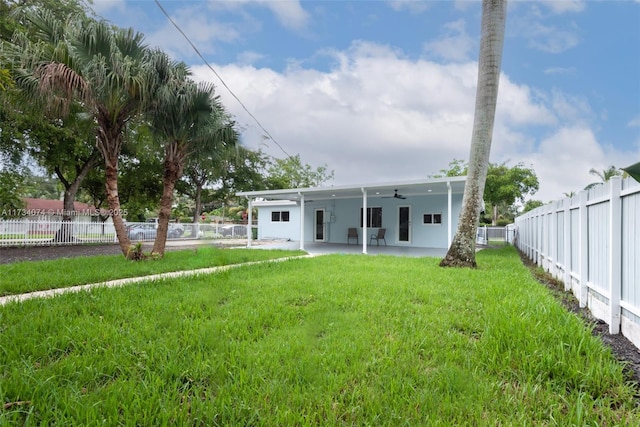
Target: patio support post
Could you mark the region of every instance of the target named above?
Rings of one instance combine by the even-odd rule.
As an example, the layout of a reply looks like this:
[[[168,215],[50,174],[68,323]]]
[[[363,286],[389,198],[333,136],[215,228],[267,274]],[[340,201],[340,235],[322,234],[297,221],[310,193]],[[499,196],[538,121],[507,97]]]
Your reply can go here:
[[[246,229],[247,227],[247,248],[251,248],[252,244],[252,202],[251,198],[247,197],[248,203],[247,224]]]
[[[305,207],[305,198],[303,193],[298,193],[300,196],[300,245],[299,249],[304,251],[304,239],[305,241],[304,233],[304,229]]]
[[[367,225],[368,221],[367,210],[367,191],[365,188],[361,188],[361,189],[363,196],[363,225],[362,223],[363,231],[363,254],[367,254]]]
[[[448,224],[448,243],[447,247],[450,247],[452,242],[452,190],[450,181],[447,181],[448,203],[448,213],[447,211],[448,216],[447,220]]]

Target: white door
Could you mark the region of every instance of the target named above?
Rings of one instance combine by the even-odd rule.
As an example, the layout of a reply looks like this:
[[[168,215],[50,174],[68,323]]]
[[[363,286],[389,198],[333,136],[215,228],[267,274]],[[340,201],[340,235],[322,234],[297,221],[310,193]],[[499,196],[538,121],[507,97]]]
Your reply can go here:
[[[321,242],[325,241],[326,228],[325,215],[325,209],[315,209],[314,236],[314,241]]]

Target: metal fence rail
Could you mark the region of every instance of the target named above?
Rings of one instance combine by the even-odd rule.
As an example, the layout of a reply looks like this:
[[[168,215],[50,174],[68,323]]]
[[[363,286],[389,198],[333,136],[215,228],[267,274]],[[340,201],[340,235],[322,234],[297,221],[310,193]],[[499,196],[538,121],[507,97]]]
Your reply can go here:
[[[74,221],[64,222],[60,220],[24,219],[14,219],[10,220],[0,220],[0,247],[66,245],[73,245],[93,243],[117,243],[114,225],[110,222],[100,223],[88,221]],[[222,239],[247,238],[247,225],[241,224],[210,224],[188,223],[182,224],[170,223],[167,237],[172,240],[183,239]],[[157,233],[157,226],[153,223],[126,223],[128,236],[133,241],[154,241]]]
[[[565,290],[574,292],[582,307],[587,307],[596,318],[607,322],[611,334],[621,333],[640,348],[640,184],[631,178],[612,178],[608,183],[580,193],[572,198],[554,202],[536,209],[516,219],[516,245],[529,258],[565,284]]]

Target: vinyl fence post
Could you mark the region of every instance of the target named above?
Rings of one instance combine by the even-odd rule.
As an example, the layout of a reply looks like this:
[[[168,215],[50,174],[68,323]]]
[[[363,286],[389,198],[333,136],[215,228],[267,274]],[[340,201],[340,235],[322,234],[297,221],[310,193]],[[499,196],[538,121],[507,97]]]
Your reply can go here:
[[[567,198],[563,200],[563,233],[564,265],[563,278],[565,291],[571,290],[571,262],[572,258],[571,235],[571,198]]]
[[[580,194],[579,217],[579,271],[579,306],[582,308],[587,306],[588,300],[588,264],[589,260],[588,249],[588,213],[587,209],[588,191],[584,189]]]
[[[538,224],[536,248],[537,248],[537,259],[536,264],[546,270],[545,266],[543,249],[544,247],[543,237],[543,233],[546,217],[547,207],[543,207],[537,219]]]
[[[609,333],[616,334],[620,333],[621,310],[620,302],[621,298],[622,259],[621,254],[622,236],[621,193],[621,187],[622,181],[620,177],[614,177],[609,180],[610,190],[609,215],[609,289],[610,293],[609,310]]]
[[[248,200],[248,210],[246,232],[247,230],[247,248],[251,248],[252,246],[252,207],[253,209],[252,201],[249,197]],[[232,229],[232,235],[235,230],[235,226]]]
[[[548,244],[549,260],[550,258],[549,269],[550,274],[554,278],[558,278],[558,225],[557,221],[558,219],[557,206],[556,208],[557,203],[553,202],[550,206],[550,212],[549,216],[550,220],[550,238]]]

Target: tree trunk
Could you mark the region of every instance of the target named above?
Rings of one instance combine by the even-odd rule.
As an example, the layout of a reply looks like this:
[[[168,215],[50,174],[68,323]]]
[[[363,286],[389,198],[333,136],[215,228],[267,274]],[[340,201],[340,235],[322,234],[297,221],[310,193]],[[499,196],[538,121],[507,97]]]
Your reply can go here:
[[[61,243],[74,242],[72,222],[76,214],[74,204],[76,196],[82,182],[89,172],[97,163],[99,159],[99,153],[96,149],[79,169],[73,182],[68,182],[58,167],[55,168],[55,172],[65,189],[63,203],[63,211],[61,228],[56,233],[52,242]]]
[[[195,204],[194,212],[194,216],[193,223],[199,223],[202,207],[202,186],[200,182],[196,182],[196,188],[194,200]]]
[[[158,225],[156,237],[153,248],[152,253],[156,255],[163,256],[165,251],[167,235],[168,235],[168,227],[171,214],[171,209],[175,184],[182,174],[184,161],[184,157],[178,148],[173,144],[166,149],[163,177],[163,189],[158,217]]]
[[[504,38],[507,0],[483,0],[482,7],[481,39],[478,72],[478,79],[473,129],[471,144],[469,165],[458,227],[450,247],[444,259],[440,262],[440,266],[463,267],[476,268],[475,250],[476,236],[482,203],[482,199],[488,168],[499,81]]]
[[[129,237],[126,230],[120,205],[118,190],[118,159],[117,157],[105,159],[105,184],[107,196],[107,202],[109,209],[109,213],[112,219],[117,238],[122,252],[125,257],[129,257],[131,244]]]

